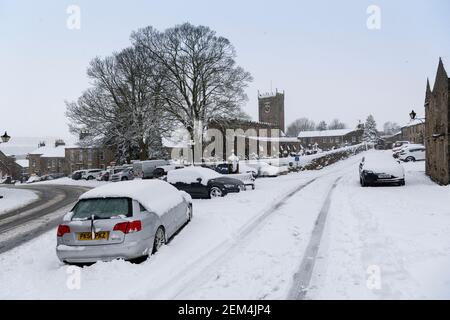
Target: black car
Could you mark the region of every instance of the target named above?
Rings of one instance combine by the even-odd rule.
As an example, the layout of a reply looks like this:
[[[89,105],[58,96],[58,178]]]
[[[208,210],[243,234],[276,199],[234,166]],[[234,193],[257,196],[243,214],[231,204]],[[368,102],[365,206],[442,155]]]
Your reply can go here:
[[[198,167],[191,167],[183,169],[168,171],[167,181],[178,189],[186,192],[194,198],[208,198],[222,197],[230,193],[237,193],[245,189],[244,183],[240,180],[223,176],[210,169]]]

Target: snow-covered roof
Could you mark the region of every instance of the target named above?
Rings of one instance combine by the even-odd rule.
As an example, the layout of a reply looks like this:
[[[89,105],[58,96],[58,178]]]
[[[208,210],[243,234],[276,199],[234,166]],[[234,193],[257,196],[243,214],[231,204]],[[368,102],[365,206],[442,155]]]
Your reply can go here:
[[[261,141],[274,142],[299,142],[297,137],[261,137],[249,136],[248,139]]]
[[[357,130],[353,129],[335,129],[337,130],[333,130],[313,131],[303,131],[299,133],[298,138],[320,137],[322,137],[343,136]]]
[[[25,159],[21,159],[14,161],[23,168],[28,168],[29,166],[29,160]]]
[[[417,125],[424,124],[425,120],[426,119],[422,120],[416,119],[414,120],[409,120],[411,121],[402,127],[404,128],[409,127]]]
[[[197,178],[202,178],[201,183],[206,186],[209,180],[218,178],[222,177],[222,175],[211,169],[200,167],[191,167],[186,168],[174,170],[169,171],[167,175],[167,181],[170,183],[175,183],[180,182],[189,184],[197,182]]]
[[[105,198],[124,197],[134,199],[144,206],[149,212],[153,212],[160,216],[169,210],[173,208],[182,202],[183,198],[188,199],[185,194],[179,191],[174,187],[168,183],[160,180],[134,180],[107,184],[96,188],[89,191],[80,196],[80,199]]]
[[[65,156],[65,146],[60,146],[56,147],[52,145],[53,146],[46,146],[40,147],[36,149],[29,153],[31,155],[41,155],[41,157],[46,158],[64,158]]]

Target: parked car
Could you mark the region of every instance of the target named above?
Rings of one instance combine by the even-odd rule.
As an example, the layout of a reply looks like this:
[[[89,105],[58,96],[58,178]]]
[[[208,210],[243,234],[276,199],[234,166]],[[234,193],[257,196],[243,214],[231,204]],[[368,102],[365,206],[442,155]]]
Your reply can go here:
[[[96,180],[99,181],[109,181],[110,173],[111,170],[104,170],[97,176]]]
[[[184,165],[165,165],[163,166],[157,167],[153,172],[153,177],[156,178],[160,178],[158,179],[165,177],[169,171],[184,168]]]
[[[416,144],[408,143],[409,144],[404,144],[404,145],[396,149],[397,150],[393,153],[393,157],[397,159],[400,157],[400,154],[404,149],[412,147],[422,147],[424,146],[420,144]]]
[[[30,176],[26,183],[32,183],[41,181],[41,177],[40,177],[35,174],[34,174],[30,175]]]
[[[229,193],[238,192],[245,189],[244,183],[237,179],[227,177],[218,173],[211,169],[200,167],[188,167],[182,169],[169,171],[167,175],[167,181],[180,190],[185,191],[190,194],[194,198],[208,198],[223,197]]]
[[[123,181],[132,180],[134,179],[134,175],[133,168],[131,167],[126,167],[122,169],[121,168],[119,172],[115,173],[110,176],[110,181],[113,182]]]
[[[284,169],[271,165],[263,161],[250,161],[245,163],[245,165],[246,165],[257,170],[259,178],[260,177],[275,177],[279,175],[283,170],[284,173]]]
[[[190,196],[161,180],[147,181],[139,180],[109,184],[93,189],[83,194],[70,212],[65,215],[62,224],[58,226],[56,252],[59,259],[65,263],[92,263],[100,260],[107,261],[118,259],[130,260],[144,258],[157,251],[169,239],[187,223],[192,219],[193,213],[192,204]]]
[[[78,180],[82,179],[82,177],[83,173],[87,170],[78,170],[73,172],[71,178],[74,180]]]
[[[85,170],[82,174],[82,179],[89,180],[93,180],[97,178],[100,174],[103,171],[100,169],[88,169],[90,170]]]
[[[359,169],[360,183],[363,187],[380,184],[394,184],[404,186],[405,184],[405,175],[403,166],[397,161],[389,157],[385,157],[385,154],[378,153],[371,153],[362,158],[362,160],[359,165]]]
[[[410,142],[408,141],[397,141],[393,144],[392,151],[395,158],[395,154],[399,151],[406,145],[410,144]]]
[[[407,147],[402,149],[399,153],[399,159],[406,162],[413,161],[425,160],[426,156],[425,152],[426,150],[424,146],[418,145],[408,145]]]
[[[135,173],[136,177],[139,177],[143,179],[150,179],[154,178],[154,172],[156,168],[163,166],[169,165],[169,162],[166,160],[147,160],[145,161],[138,161],[134,163],[133,164],[133,169]]]

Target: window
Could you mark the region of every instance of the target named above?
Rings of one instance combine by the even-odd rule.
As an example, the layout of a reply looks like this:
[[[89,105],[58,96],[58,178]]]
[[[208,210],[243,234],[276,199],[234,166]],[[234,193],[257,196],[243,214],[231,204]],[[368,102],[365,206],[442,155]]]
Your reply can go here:
[[[81,149],[78,154],[78,161],[81,162],[83,161],[83,153]]]
[[[326,138],[323,138],[322,141],[324,143],[326,143]]]
[[[352,142],[355,143],[356,141],[356,136],[352,136]]]
[[[97,218],[104,219],[108,219],[115,216],[124,215],[128,217],[132,217],[132,204],[131,199],[127,198],[100,198],[98,199],[84,199],[79,201],[72,210],[74,214],[73,215],[72,219],[90,219],[93,214]]]
[[[330,137],[329,140],[330,143],[333,143],[333,139],[334,141],[333,137]]]
[[[87,151],[88,155],[88,161],[90,161],[91,162],[93,157],[92,150],[93,149],[90,149]]]
[[[140,212],[145,212],[148,210],[144,209],[146,208],[141,205],[143,204],[139,204],[140,210]]]
[[[102,159],[102,162],[105,158],[104,151],[100,151],[99,156],[101,161]]]
[[[336,143],[339,143],[340,142],[340,138],[338,137],[336,137],[335,140]]]

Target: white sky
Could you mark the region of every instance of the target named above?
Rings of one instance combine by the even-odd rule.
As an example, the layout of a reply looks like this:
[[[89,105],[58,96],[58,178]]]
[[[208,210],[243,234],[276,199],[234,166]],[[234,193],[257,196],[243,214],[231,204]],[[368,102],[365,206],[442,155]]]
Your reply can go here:
[[[257,91],[269,91],[271,86],[286,91],[286,125],[299,117],[308,117],[316,121],[337,118],[352,126],[372,112],[380,127],[386,121],[407,122],[411,108],[422,114],[426,77],[430,77],[433,84],[439,56],[443,57],[446,67],[450,70],[450,2],[445,0],[417,1],[369,1],[361,0],[335,1],[236,1],[216,2],[204,0],[176,1],[50,1],[45,2],[0,0],[0,33],[2,46],[0,52],[0,132],[7,130],[11,136],[58,136],[64,138],[69,137],[64,100],[75,100],[89,85],[85,72],[89,62],[94,57],[107,55],[128,45],[130,33],[138,28],[150,25],[162,29],[184,22],[207,25],[232,42],[237,50],[239,64],[252,73],[254,80],[247,92],[250,99],[244,110],[257,119]],[[67,8],[69,4],[79,5],[81,10],[81,30],[66,29]],[[377,4],[381,10],[381,30],[367,30],[367,6]]]

